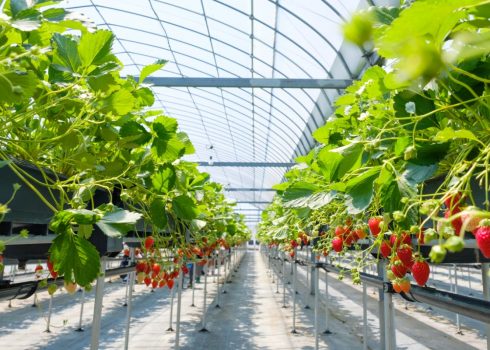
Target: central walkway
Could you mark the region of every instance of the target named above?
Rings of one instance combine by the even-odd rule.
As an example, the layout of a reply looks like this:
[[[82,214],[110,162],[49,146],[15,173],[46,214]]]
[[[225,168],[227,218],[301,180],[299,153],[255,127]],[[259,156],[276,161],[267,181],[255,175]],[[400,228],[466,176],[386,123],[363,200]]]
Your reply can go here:
[[[189,349],[227,349],[231,350],[238,349],[314,349],[314,340],[311,336],[291,334],[291,324],[286,324],[283,312],[291,313],[290,308],[282,310],[282,294],[276,294],[276,285],[271,283],[271,279],[267,274],[267,268],[259,252],[249,251],[244,257],[240,267],[232,283],[226,286],[227,294],[222,294],[220,304],[222,308],[216,308],[214,302],[211,306],[207,316],[208,322],[207,327],[211,332],[205,333],[184,332],[182,348]]]

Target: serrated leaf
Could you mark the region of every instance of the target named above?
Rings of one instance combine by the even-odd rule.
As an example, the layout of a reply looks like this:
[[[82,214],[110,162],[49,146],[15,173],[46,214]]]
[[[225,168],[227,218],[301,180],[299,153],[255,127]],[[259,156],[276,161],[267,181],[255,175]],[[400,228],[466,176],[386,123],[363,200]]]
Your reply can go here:
[[[435,173],[438,167],[438,164],[423,165],[419,165],[409,162],[408,162],[406,166],[406,170],[404,171],[403,176],[410,185],[414,186],[427,180]]]
[[[155,198],[152,202],[150,206],[150,216],[152,221],[155,226],[161,229],[167,228],[166,227],[168,222],[166,212],[166,204],[163,199],[159,198]]]
[[[36,90],[36,86],[38,82],[38,79],[34,72],[30,71],[28,72],[6,72],[0,73],[0,102],[11,103],[17,103],[29,98],[33,96]]]
[[[157,60],[155,63],[145,66],[141,71],[139,78],[139,83],[141,84],[146,78],[148,76],[160,69],[167,63],[167,62],[168,61],[160,59],[162,60]]]
[[[370,169],[358,176],[354,177],[347,182],[346,187],[346,193],[348,197],[346,201],[347,208],[349,213],[354,215],[362,212],[367,209],[371,202],[373,198],[374,188],[374,182],[379,175],[380,171],[379,166],[374,168]]]
[[[191,220],[197,218],[198,212],[196,205],[193,200],[189,196],[185,195],[181,195],[176,197],[172,201],[172,209],[177,217],[183,220]]]
[[[152,174],[151,178],[152,184],[153,189],[159,193],[165,194],[174,188],[176,180],[176,175],[174,167],[171,165],[165,165],[158,171]]]
[[[105,62],[108,54],[110,56],[114,36],[112,32],[107,30],[98,30],[93,33],[87,32],[82,35],[78,47],[78,51],[82,67],[88,67],[92,65],[97,65]]]
[[[54,268],[59,274],[64,275],[66,280],[70,280],[74,279],[76,283],[82,286],[86,286],[96,279],[100,271],[100,261],[99,254],[94,246],[85,239],[73,234],[70,232],[64,232],[55,238],[50,249],[50,258],[54,263]]]
[[[464,129],[458,130],[453,130],[452,128],[448,127],[443,130],[439,131],[434,138],[434,140],[439,141],[447,141],[455,139],[466,139],[478,141],[478,138],[469,130]]]
[[[120,137],[122,138],[121,142],[124,147],[133,148],[143,145],[148,142],[151,138],[151,134],[140,124],[134,121],[130,121],[123,124],[119,132]]]
[[[108,109],[117,115],[123,115],[130,112],[134,108],[135,98],[127,89],[120,89],[109,96],[109,97],[105,102]]]
[[[66,35],[55,33],[52,38],[56,48],[53,63],[58,64],[67,68],[72,72],[76,72],[80,65],[80,58],[78,52],[78,45],[77,41]]]
[[[288,187],[284,192],[282,196],[282,197],[284,201],[288,201],[299,198],[304,197],[308,197],[319,189],[317,186],[310,183],[304,182],[296,182]]]

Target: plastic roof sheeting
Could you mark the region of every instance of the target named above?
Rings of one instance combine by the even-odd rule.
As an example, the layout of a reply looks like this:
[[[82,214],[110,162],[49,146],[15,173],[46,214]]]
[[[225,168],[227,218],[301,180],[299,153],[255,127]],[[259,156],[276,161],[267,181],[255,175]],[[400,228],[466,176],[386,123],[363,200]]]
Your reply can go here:
[[[360,50],[343,44],[340,26],[357,8],[367,6],[367,0],[251,0],[164,0],[66,0],[64,7],[80,12],[92,19],[98,27],[112,30],[117,37],[113,48],[125,66],[123,74],[137,76],[143,67],[159,59],[168,60],[168,65],[153,75],[167,77],[264,78],[326,78],[351,79],[357,76],[365,63]],[[235,162],[291,162],[296,157],[307,153],[316,144],[310,134],[322,124],[330,112],[328,108],[339,91],[328,91],[296,89],[152,87],[158,98],[154,107],[165,110],[167,114],[178,119],[181,130],[187,132],[196,149],[196,153],[187,159],[194,161]],[[214,180],[232,188],[269,188],[281,180],[287,168],[239,167],[203,167]],[[266,207],[261,203],[272,200],[274,192],[246,191],[235,191],[226,193],[239,202],[259,202],[238,204],[238,208],[250,217],[250,221],[259,220],[260,209]]]

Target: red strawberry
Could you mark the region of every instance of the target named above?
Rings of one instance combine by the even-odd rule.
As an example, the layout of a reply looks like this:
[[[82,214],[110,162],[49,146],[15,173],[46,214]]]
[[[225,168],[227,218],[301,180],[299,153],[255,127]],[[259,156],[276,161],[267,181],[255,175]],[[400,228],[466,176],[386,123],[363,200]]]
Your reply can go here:
[[[139,272],[145,272],[146,268],[146,262],[142,261],[138,261],[136,264],[136,271]]]
[[[455,231],[456,236],[457,235],[460,235],[462,226],[463,224],[461,217],[459,217],[452,220],[451,219],[451,224]],[[446,219],[460,212],[461,210],[457,207],[455,207],[451,210],[446,210],[444,214],[444,216]]]
[[[393,247],[398,248],[401,244],[411,245],[411,238],[409,234],[405,232],[401,232],[400,234],[392,234],[390,237],[390,243]]]
[[[389,241],[385,240],[383,240],[380,247],[380,251],[382,256],[386,258],[388,258],[391,254],[392,250],[392,246],[390,245]]]
[[[169,279],[167,282],[167,285],[169,289],[172,289],[174,285],[174,281],[173,279]]]
[[[397,255],[400,260],[407,268],[411,268],[413,264],[412,249],[410,246],[404,244],[397,249]]]
[[[158,288],[160,288],[164,287],[166,283],[165,280],[164,281],[163,279],[159,281]]]
[[[149,286],[151,282],[151,278],[147,276],[147,277],[144,278],[144,282],[146,286]]]
[[[154,245],[154,238],[151,236],[149,236],[145,238],[144,245],[147,251],[148,250]]]
[[[343,245],[343,239],[340,237],[335,237],[332,241],[332,246],[333,250],[337,252],[337,253],[342,251]]]
[[[486,258],[490,258],[490,220],[486,219],[480,222],[480,226],[474,232],[477,243],[480,250],[484,256]]]
[[[372,235],[376,237],[381,231],[380,224],[383,220],[383,218],[379,216],[375,217],[373,217],[368,220],[368,225]]]
[[[185,265],[182,266],[182,271],[184,274],[188,274],[189,272],[189,270],[187,266]]]
[[[48,270],[49,270],[52,277],[52,278],[56,279],[58,275],[58,274],[54,269],[54,265],[48,257],[47,264]]]
[[[158,287],[158,281],[156,280],[152,280],[152,288],[155,289]]]
[[[161,267],[159,264],[155,263],[154,263],[152,267],[152,270],[155,275],[158,275],[160,273]]]
[[[459,192],[455,193],[457,194],[451,194],[447,197],[444,199],[444,203],[447,209],[451,210],[452,209],[458,208],[462,203],[461,198],[462,200],[462,194]]]
[[[339,237],[343,237],[347,230],[344,226],[338,225],[335,229],[335,236]]]
[[[363,228],[359,228],[355,230],[354,233],[358,239],[362,239],[366,238],[367,235]]]
[[[294,258],[295,254],[294,250],[292,252],[291,250],[289,254],[291,258]]]
[[[408,269],[407,268],[401,261],[395,261],[391,266],[391,270],[396,277],[402,277],[406,274]]]
[[[430,268],[428,263],[426,261],[422,260],[417,260],[419,261],[414,262],[411,269],[412,274],[415,280],[419,286],[423,286],[427,283],[429,276],[430,272]]]

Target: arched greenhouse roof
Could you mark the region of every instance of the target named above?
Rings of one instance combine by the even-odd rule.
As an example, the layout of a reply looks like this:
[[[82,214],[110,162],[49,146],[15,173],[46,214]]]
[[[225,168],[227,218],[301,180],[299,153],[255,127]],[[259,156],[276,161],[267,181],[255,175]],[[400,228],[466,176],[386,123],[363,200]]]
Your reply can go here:
[[[98,28],[107,28],[117,36],[114,45],[115,52],[124,65],[123,74],[138,76],[144,66],[161,59],[169,62],[150,79],[157,97],[154,108],[163,109],[168,115],[177,119],[181,130],[187,132],[197,152],[187,159],[199,162],[203,170],[209,172],[213,180],[223,184],[229,198],[236,199],[238,210],[247,215],[247,220],[252,227],[259,220],[261,211],[273,198],[272,184],[279,183],[296,157],[306,154],[316,145],[311,133],[325,122],[332,110],[332,103],[343,87],[359,75],[373,60],[369,52],[362,52],[351,44],[344,44],[341,26],[355,10],[372,5],[396,5],[394,1],[342,0],[256,0],[250,1],[226,0],[149,0],[145,1],[67,0],[62,7],[84,14],[96,23]],[[273,88],[278,81],[294,84],[294,79],[305,79],[297,82],[301,88]],[[312,88],[320,79],[331,88]],[[328,85],[330,79],[335,79],[336,84]]]

